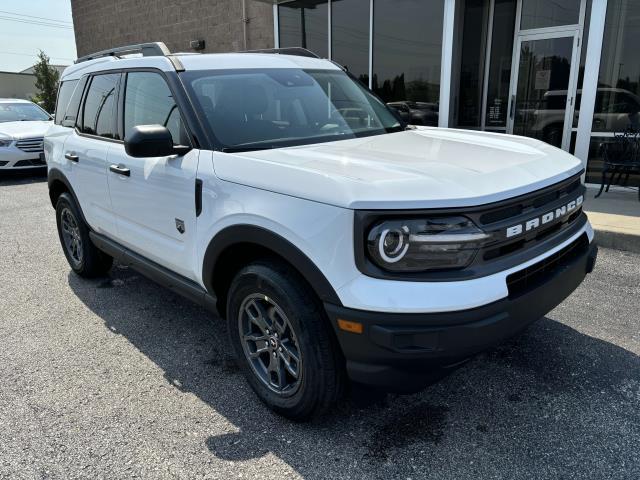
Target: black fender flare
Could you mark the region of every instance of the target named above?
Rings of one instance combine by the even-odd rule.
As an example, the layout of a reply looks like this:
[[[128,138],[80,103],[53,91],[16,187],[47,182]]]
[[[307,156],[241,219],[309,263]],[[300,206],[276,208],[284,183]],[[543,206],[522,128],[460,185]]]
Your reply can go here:
[[[216,234],[209,244],[204,255],[202,276],[204,285],[209,292],[214,292],[214,272],[218,261],[224,250],[236,244],[251,244],[268,249],[285,259],[301,274],[322,301],[338,305],[342,305],[337,294],[328,280],[313,262],[296,246],[281,236],[265,228],[248,224],[241,224],[225,228]]]
[[[74,190],[69,181],[66,177],[62,171],[56,168],[53,168],[48,171],[47,178],[49,193],[50,200],[53,207],[55,210],[56,206],[52,195],[53,185],[56,181],[58,181],[65,185],[66,188],[73,198],[80,212],[81,217],[83,222],[88,225],[84,216],[83,210]]]

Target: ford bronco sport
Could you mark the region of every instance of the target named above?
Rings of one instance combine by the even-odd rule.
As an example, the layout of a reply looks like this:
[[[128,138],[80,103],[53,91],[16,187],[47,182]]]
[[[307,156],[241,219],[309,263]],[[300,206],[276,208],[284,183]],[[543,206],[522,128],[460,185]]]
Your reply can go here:
[[[390,109],[339,66],[301,49],[223,54],[171,54],[163,44],[144,44],[107,51],[81,58],[63,73],[59,99],[68,99],[45,138],[49,188],[63,250],[73,271],[86,278],[106,274],[114,258],[220,315],[227,322],[230,341],[251,387],[268,406],[286,417],[303,421],[328,409],[341,395],[349,381],[391,391],[414,392],[481,351],[514,335],[564,300],[593,268],[596,256],[592,229],[583,210],[582,164],[574,156],[536,140],[505,135],[405,125]]]

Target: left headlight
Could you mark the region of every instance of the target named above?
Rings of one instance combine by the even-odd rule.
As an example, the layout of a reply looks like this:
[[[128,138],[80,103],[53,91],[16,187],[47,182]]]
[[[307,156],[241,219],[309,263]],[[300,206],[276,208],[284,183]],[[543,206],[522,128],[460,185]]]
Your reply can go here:
[[[10,146],[13,140],[7,139],[0,139],[0,147],[6,147]]]
[[[397,219],[382,221],[371,228],[367,235],[367,246],[370,259],[379,267],[392,272],[419,272],[435,270],[464,268],[472,262],[479,248],[489,240],[490,236],[481,230],[468,218],[460,216],[401,220]]]

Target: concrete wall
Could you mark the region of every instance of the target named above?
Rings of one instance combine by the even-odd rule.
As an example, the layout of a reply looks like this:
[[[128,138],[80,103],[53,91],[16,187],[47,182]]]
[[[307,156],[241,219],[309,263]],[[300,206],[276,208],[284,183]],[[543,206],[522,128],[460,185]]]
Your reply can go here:
[[[247,40],[245,48],[242,15],[242,0],[71,0],[77,51],[79,56],[105,49],[130,44],[157,41],[163,41],[172,52],[190,51],[190,41],[205,39],[205,52],[225,52],[249,49],[270,48],[274,47],[272,6],[266,3],[246,0]]]
[[[35,86],[36,79],[35,75],[9,72],[0,72],[0,98],[19,98],[28,100],[38,92]]]

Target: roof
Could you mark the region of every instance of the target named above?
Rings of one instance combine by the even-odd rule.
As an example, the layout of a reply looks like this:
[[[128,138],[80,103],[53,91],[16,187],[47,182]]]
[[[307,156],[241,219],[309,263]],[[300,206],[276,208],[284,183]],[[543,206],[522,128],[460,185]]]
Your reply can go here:
[[[29,101],[28,100],[16,98],[0,98],[0,103],[25,103],[29,104],[34,103]]]
[[[67,67],[62,76],[62,80],[69,80],[78,78],[84,74],[96,71],[143,67],[157,68],[162,71],[175,71],[175,65],[170,61],[170,57],[178,59],[183,65],[185,70],[203,70],[265,68],[313,68],[329,70],[339,70],[340,68],[329,60],[293,55],[264,53],[240,52],[241,53],[179,54],[173,54],[169,56],[152,56],[120,58],[112,56],[102,57],[84,61]]]

